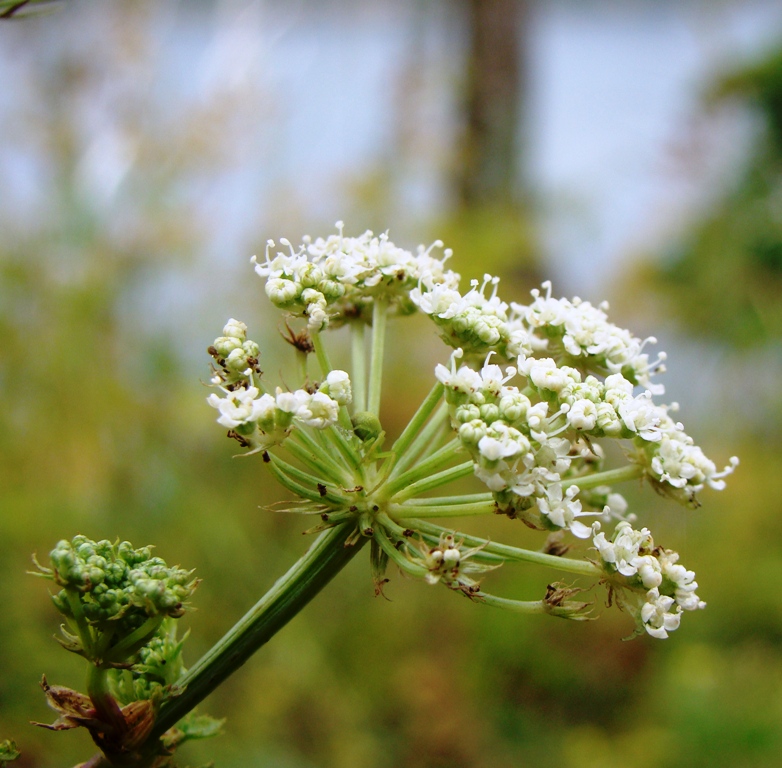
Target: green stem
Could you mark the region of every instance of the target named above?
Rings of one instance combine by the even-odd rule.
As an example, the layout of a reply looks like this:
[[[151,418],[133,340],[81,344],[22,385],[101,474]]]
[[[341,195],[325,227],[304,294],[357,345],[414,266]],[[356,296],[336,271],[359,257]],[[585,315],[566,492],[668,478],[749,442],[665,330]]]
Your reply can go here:
[[[463,450],[460,441],[454,438],[452,441],[410,470],[398,476],[386,485],[383,492],[387,498],[391,498],[398,491],[424,478],[435,469],[443,466],[454,459]]]
[[[454,531],[417,519],[404,519],[411,529],[439,537],[442,533],[452,533],[470,547],[481,546],[485,552],[502,556],[507,560],[528,562],[553,568],[565,572],[594,577],[600,577],[604,575],[602,569],[590,561],[571,559],[497,543],[481,538]]]
[[[420,565],[413,563],[400,552],[387,536],[382,527],[377,527],[374,532],[374,538],[378,543],[381,548],[389,558],[393,562],[403,571],[415,577],[420,578],[425,577],[429,572],[427,569]]]
[[[111,648],[103,660],[116,663],[124,661],[146,643],[150,640],[163,622],[165,617],[161,615],[150,617],[139,627]]]
[[[563,490],[575,484],[581,489],[593,488],[604,485],[611,485],[615,483],[636,479],[644,475],[644,468],[637,464],[630,464],[628,466],[575,478],[565,479],[562,482]]]
[[[90,664],[87,683],[87,692],[100,720],[110,724],[116,729],[121,732],[125,724],[125,721],[118,703],[111,694],[109,690],[107,669],[94,664]]]
[[[302,387],[306,385],[308,379],[307,360],[308,356],[306,352],[296,350],[296,359],[299,370],[299,374]]]
[[[395,521],[386,513],[380,513],[377,518],[378,523],[387,530],[393,532],[399,540],[408,542],[411,531],[433,546],[438,546],[442,536],[424,532],[420,529],[416,530],[406,528],[400,525]],[[474,553],[470,558],[476,561],[498,566],[506,563],[506,558],[500,555],[488,553],[484,549],[479,552]],[[454,534],[458,537],[461,538],[461,534]]]
[[[379,417],[382,381],[382,372],[387,316],[387,300],[376,297],[373,307],[372,330],[372,342],[369,381],[368,404],[367,410]]]
[[[442,397],[444,386],[439,380],[433,387],[399,437],[393,445],[391,450],[398,455],[403,455],[427,420],[439,403]]]
[[[404,504],[388,504],[388,512],[394,519],[403,519],[412,517],[419,518],[429,518],[475,516],[496,513],[496,503],[493,499],[489,502],[483,501],[474,503],[439,505],[435,504],[431,505],[420,504],[409,508]]]
[[[547,612],[545,604],[543,600],[531,601],[522,601],[504,598],[482,592],[476,595],[477,600],[487,605],[526,614],[543,614]]]
[[[176,687],[181,693],[163,703],[157,720],[150,736],[150,740],[157,739],[203,700],[303,609],[356,554],[367,540],[361,536],[353,547],[345,547],[345,541],[355,526],[351,522],[322,533],[305,554],[222,639],[217,642],[178,682]]]
[[[322,450],[325,452],[332,452],[335,444],[347,463],[355,472],[355,477],[361,478],[360,484],[364,484],[363,480],[364,476],[364,469],[361,458],[351,443],[346,435],[339,426],[332,426],[328,430],[318,431],[318,436],[322,444]],[[333,441],[328,437],[333,435]]]
[[[65,593],[77,630],[83,649],[89,658],[95,658],[95,652],[93,636],[86,618],[84,614],[78,591],[71,587],[65,587]]]
[[[468,461],[423,479],[408,486],[395,495],[394,501],[399,503],[407,499],[454,481],[473,474],[474,470],[474,465],[472,461]]]
[[[328,490],[322,495],[317,486],[322,483],[319,479],[291,465],[273,454],[269,454],[270,458],[270,467],[280,482],[291,491],[305,498],[315,501],[327,502],[338,505],[343,505],[345,501],[344,497],[334,494]]]
[[[452,504],[463,504],[483,502],[493,502],[494,498],[492,493],[482,493],[458,495],[442,497],[431,497],[416,499],[410,499],[404,502],[404,508],[407,509],[417,506],[438,506],[440,507]]]
[[[420,456],[437,443],[439,439],[438,432],[443,428],[448,411],[448,403],[443,403],[431,419],[418,434],[406,450],[402,453],[397,453],[396,463],[390,475],[391,478],[395,478],[410,467]]]
[[[332,461],[328,453],[317,449],[317,445],[308,435],[305,439],[303,429],[294,430],[293,435],[286,441],[285,446],[290,453],[310,469],[320,473],[323,479],[328,481],[332,484],[345,487],[351,484],[351,478],[344,469]],[[295,435],[304,445],[299,445],[294,439]]]
[[[326,377],[332,370],[330,362],[322,340],[321,334],[314,330],[310,335],[322,376]]]
[[[351,378],[354,413],[366,411],[366,368],[365,335],[366,325],[360,321],[353,321],[351,325],[351,342],[352,374]]]
[[[300,496],[311,501],[322,502],[323,500],[318,490],[306,487],[292,480],[278,465],[281,460],[272,454],[268,454],[271,461],[267,465],[269,469],[281,485],[296,495]]]

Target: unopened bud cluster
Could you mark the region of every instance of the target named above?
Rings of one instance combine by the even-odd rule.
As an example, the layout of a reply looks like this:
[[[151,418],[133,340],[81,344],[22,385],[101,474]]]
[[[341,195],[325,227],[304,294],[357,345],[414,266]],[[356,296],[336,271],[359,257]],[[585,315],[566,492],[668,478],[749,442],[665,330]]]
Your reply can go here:
[[[52,597],[55,606],[78,628],[78,635],[67,634],[66,647],[99,662],[105,660],[94,655],[111,656],[110,649],[120,647],[125,651],[123,658],[128,657],[153,636],[160,622],[166,617],[179,618],[186,612],[189,599],[198,583],[191,571],[168,566],[162,558],[152,556],[150,546],[136,549],[128,542],[93,541],[78,534],[72,541],[61,540],[50,554],[51,568],[39,566],[40,573],[63,588]],[[122,642],[146,625],[150,632],[142,632],[137,641],[125,647]],[[109,633],[109,641],[99,641],[99,636]]]
[[[186,637],[177,639],[176,622],[172,619],[166,619],[157,632],[147,643],[138,650],[133,666],[129,668],[111,669],[110,686],[117,700],[122,704],[140,700],[160,699],[180,677],[184,671],[182,651]]]

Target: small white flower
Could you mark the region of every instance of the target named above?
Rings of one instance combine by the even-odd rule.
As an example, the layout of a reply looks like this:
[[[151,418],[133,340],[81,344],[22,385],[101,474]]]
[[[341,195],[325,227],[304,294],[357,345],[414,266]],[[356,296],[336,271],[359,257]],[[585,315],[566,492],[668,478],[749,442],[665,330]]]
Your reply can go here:
[[[323,429],[336,423],[338,418],[339,404],[321,391],[310,395],[302,390],[301,405],[295,413],[295,419],[305,425],[318,429]],[[304,395],[308,395],[305,400]]]
[[[350,378],[346,371],[339,370],[332,370],[327,376],[320,390],[329,396],[341,406],[349,404],[352,400],[352,394]]]
[[[516,456],[527,452],[531,446],[525,436],[517,430],[502,423],[498,422],[489,426],[485,434],[478,443],[478,449],[481,455],[490,461],[495,461]]]
[[[564,494],[560,482],[547,486],[545,496],[538,499],[538,510],[544,515],[555,525],[561,528],[568,528],[578,538],[587,538],[591,533],[591,529],[576,518],[591,514],[582,512],[581,502],[574,498],[579,490],[577,486],[570,486]]]
[[[219,410],[220,414],[217,420],[224,427],[232,429],[244,424],[251,423],[259,419],[264,410],[264,404],[256,399],[259,393],[257,387],[250,387],[246,389],[241,388],[233,391],[226,392],[226,396],[222,398],[215,394],[210,395],[207,399],[208,404]]]
[[[668,632],[676,630],[680,625],[681,614],[679,608],[674,614],[669,611],[674,604],[674,599],[668,596],[661,595],[656,587],[647,592],[647,600],[641,608],[641,619],[647,633],[656,638],[663,639],[668,638]]]
[[[588,431],[594,429],[596,425],[598,413],[596,404],[589,400],[581,399],[574,402],[568,410],[566,415],[568,422],[573,428],[584,431]]]

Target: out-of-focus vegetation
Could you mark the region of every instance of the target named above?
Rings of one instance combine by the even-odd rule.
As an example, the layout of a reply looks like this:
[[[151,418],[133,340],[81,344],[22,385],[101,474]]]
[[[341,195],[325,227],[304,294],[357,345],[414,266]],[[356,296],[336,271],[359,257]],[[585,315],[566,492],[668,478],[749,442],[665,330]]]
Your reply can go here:
[[[750,152],[726,190],[720,190],[702,216],[691,224],[661,264],[652,269],[649,276],[659,289],[660,302],[692,331],[730,345],[745,346],[774,342],[782,333],[782,163],[782,50],[781,46],[758,61],[717,78],[706,94],[706,101],[711,108],[717,109],[726,102],[738,103],[750,109],[755,117],[755,133]]]
[[[305,521],[263,509],[282,497],[259,461],[231,459],[233,451],[204,402],[207,355],[198,356],[239,301],[255,338],[266,328],[263,367],[280,370],[284,347],[259,285],[235,286],[232,300],[206,292],[198,315],[153,323],[148,315],[172,318],[177,286],[194,282],[193,253],[209,232],[183,187],[198,184],[223,165],[248,95],[231,91],[165,125],[154,121],[132,76],[152,54],[135,13],[150,13],[150,4],[118,4],[107,15],[107,48],[116,47],[121,66],[107,72],[106,48],[42,57],[24,85],[30,98],[13,115],[14,127],[24,126],[47,205],[33,221],[18,222],[0,207],[0,383],[4,406],[0,410],[0,599],[0,735],[14,738],[22,751],[18,766],[71,766],[94,751],[84,734],[40,732],[27,721],[50,719],[38,683],[44,671],[51,682],[81,687],[82,666],[54,642],[58,619],[41,582],[26,575],[32,552],[44,553],[75,533],[154,544],[166,561],[194,566],[203,582],[195,596],[187,658],[192,660],[222,634],[303,551]],[[782,609],[776,587],[782,577],[782,476],[770,446],[720,412],[704,446],[716,459],[739,453],[743,463],[723,494],[704,494],[702,510],[690,513],[629,489],[630,502],[662,543],[685,552],[709,606],[665,643],[644,638],[622,643],[632,624],[614,611],[593,622],[574,624],[495,611],[394,576],[383,598],[374,598],[368,564],[359,557],[315,602],[210,700],[204,708],[227,721],[225,735],[182,754],[192,764],[286,768],[493,768],[523,764],[575,768],[633,765],[639,768],[749,767],[782,765]],[[693,274],[685,302],[703,313],[700,326],[715,328],[738,311],[725,308],[737,291],[777,312],[776,272],[760,259],[762,278],[747,278],[741,248],[722,256],[720,237],[688,273]],[[85,115],[107,98],[139,150],[115,196],[84,196]],[[391,361],[411,400],[399,397],[384,418],[401,424],[427,389],[433,361],[421,353],[413,376],[409,362],[410,335],[426,338],[428,327],[414,320],[409,333],[394,323]],[[475,230],[441,234],[455,250],[454,267],[466,274],[510,267],[461,260],[462,245],[498,236],[491,218],[476,217]],[[521,567],[496,574],[493,583],[508,594],[531,600],[542,590]],[[753,243],[777,230],[748,213],[743,225]],[[203,322],[214,315],[214,325],[198,344],[185,331]],[[215,263],[205,280],[224,289],[223,265]],[[726,264],[736,270],[721,290],[710,287]],[[719,445],[720,431],[741,434],[740,444]],[[779,326],[763,319],[765,338],[779,340]],[[264,241],[259,240],[233,256],[240,262]],[[509,520],[490,521],[508,539]],[[111,79],[129,87],[111,91]],[[520,545],[527,533],[516,525]]]

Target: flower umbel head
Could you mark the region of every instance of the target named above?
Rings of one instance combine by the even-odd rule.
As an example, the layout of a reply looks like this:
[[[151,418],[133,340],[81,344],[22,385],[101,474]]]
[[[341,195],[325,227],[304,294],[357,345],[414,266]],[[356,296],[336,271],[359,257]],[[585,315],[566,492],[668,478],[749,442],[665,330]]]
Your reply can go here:
[[[661,401],[666,353],[651,353],[655,338],[640,338],[610,321],[608,304],[554,297],[550,281],[533,291],[527,304],[503,300],[498,277],[485,274],[462,289],[459,275],[445,266],[452,254],[439,241],[411,252],[394,245],[387,233],[347,236],[340,221],[336,233],[324,238],[305,237],[300,245],[268,241],[264,260],[253,259],[271,302],[304,328],[288,334],[299,355],[299,388],[267,386],[258,367],[257,346],[247,340],[245,324],[231,319],[210,350],[215,363],[212,384],[220,390],[208,398],[222,426],[245,447],[261,453],[274,476],[299,499],[286,508],[320,516],[316,531],[346,524],[349,547],[372,538],[373,576],[378,592],[383,590],[386,563],[394,561],[402,571],[497,606],[521,612],[584,618],[591,604],[572,599],[579,587],[551,584],[544,600],[512,600],[489,595],[479,586],[477,576],[512,560],[535,562],[605,583],[618,603],[633,615],[641,632],[662,639],[678,626],[682,612],[702,608],[693,574],[678,564],[678,553],[655,546],[648,528],[633,528],[635,517],[615,485],[638,480],[690,507],[707,486],[720,491],[739,461],[733,458],[722,472],[673,417],[679,406]],[[434,365],[433,389],[394,442],[381,418],[382,364],[387,315],[407,315],[415,310],[427,315],[451,354]],[[502,514],[556,539],[558,546],[535,553],[451,530],[429,520],[483,514]],[[349,325],[352,366],[333,368],[325,351],[324,330]],[[479,491],[444,495],[448,483],[474,478]],[[597,563],[585,552],[590,540],[599,557]],[[316,358],[320,371],[308,369],[307,355]],[[582,559],[564,556],[581,546]],[[620,451],[606,449],[609,442],[620,443]],[[600,528],[615,525],[612,536]]]

